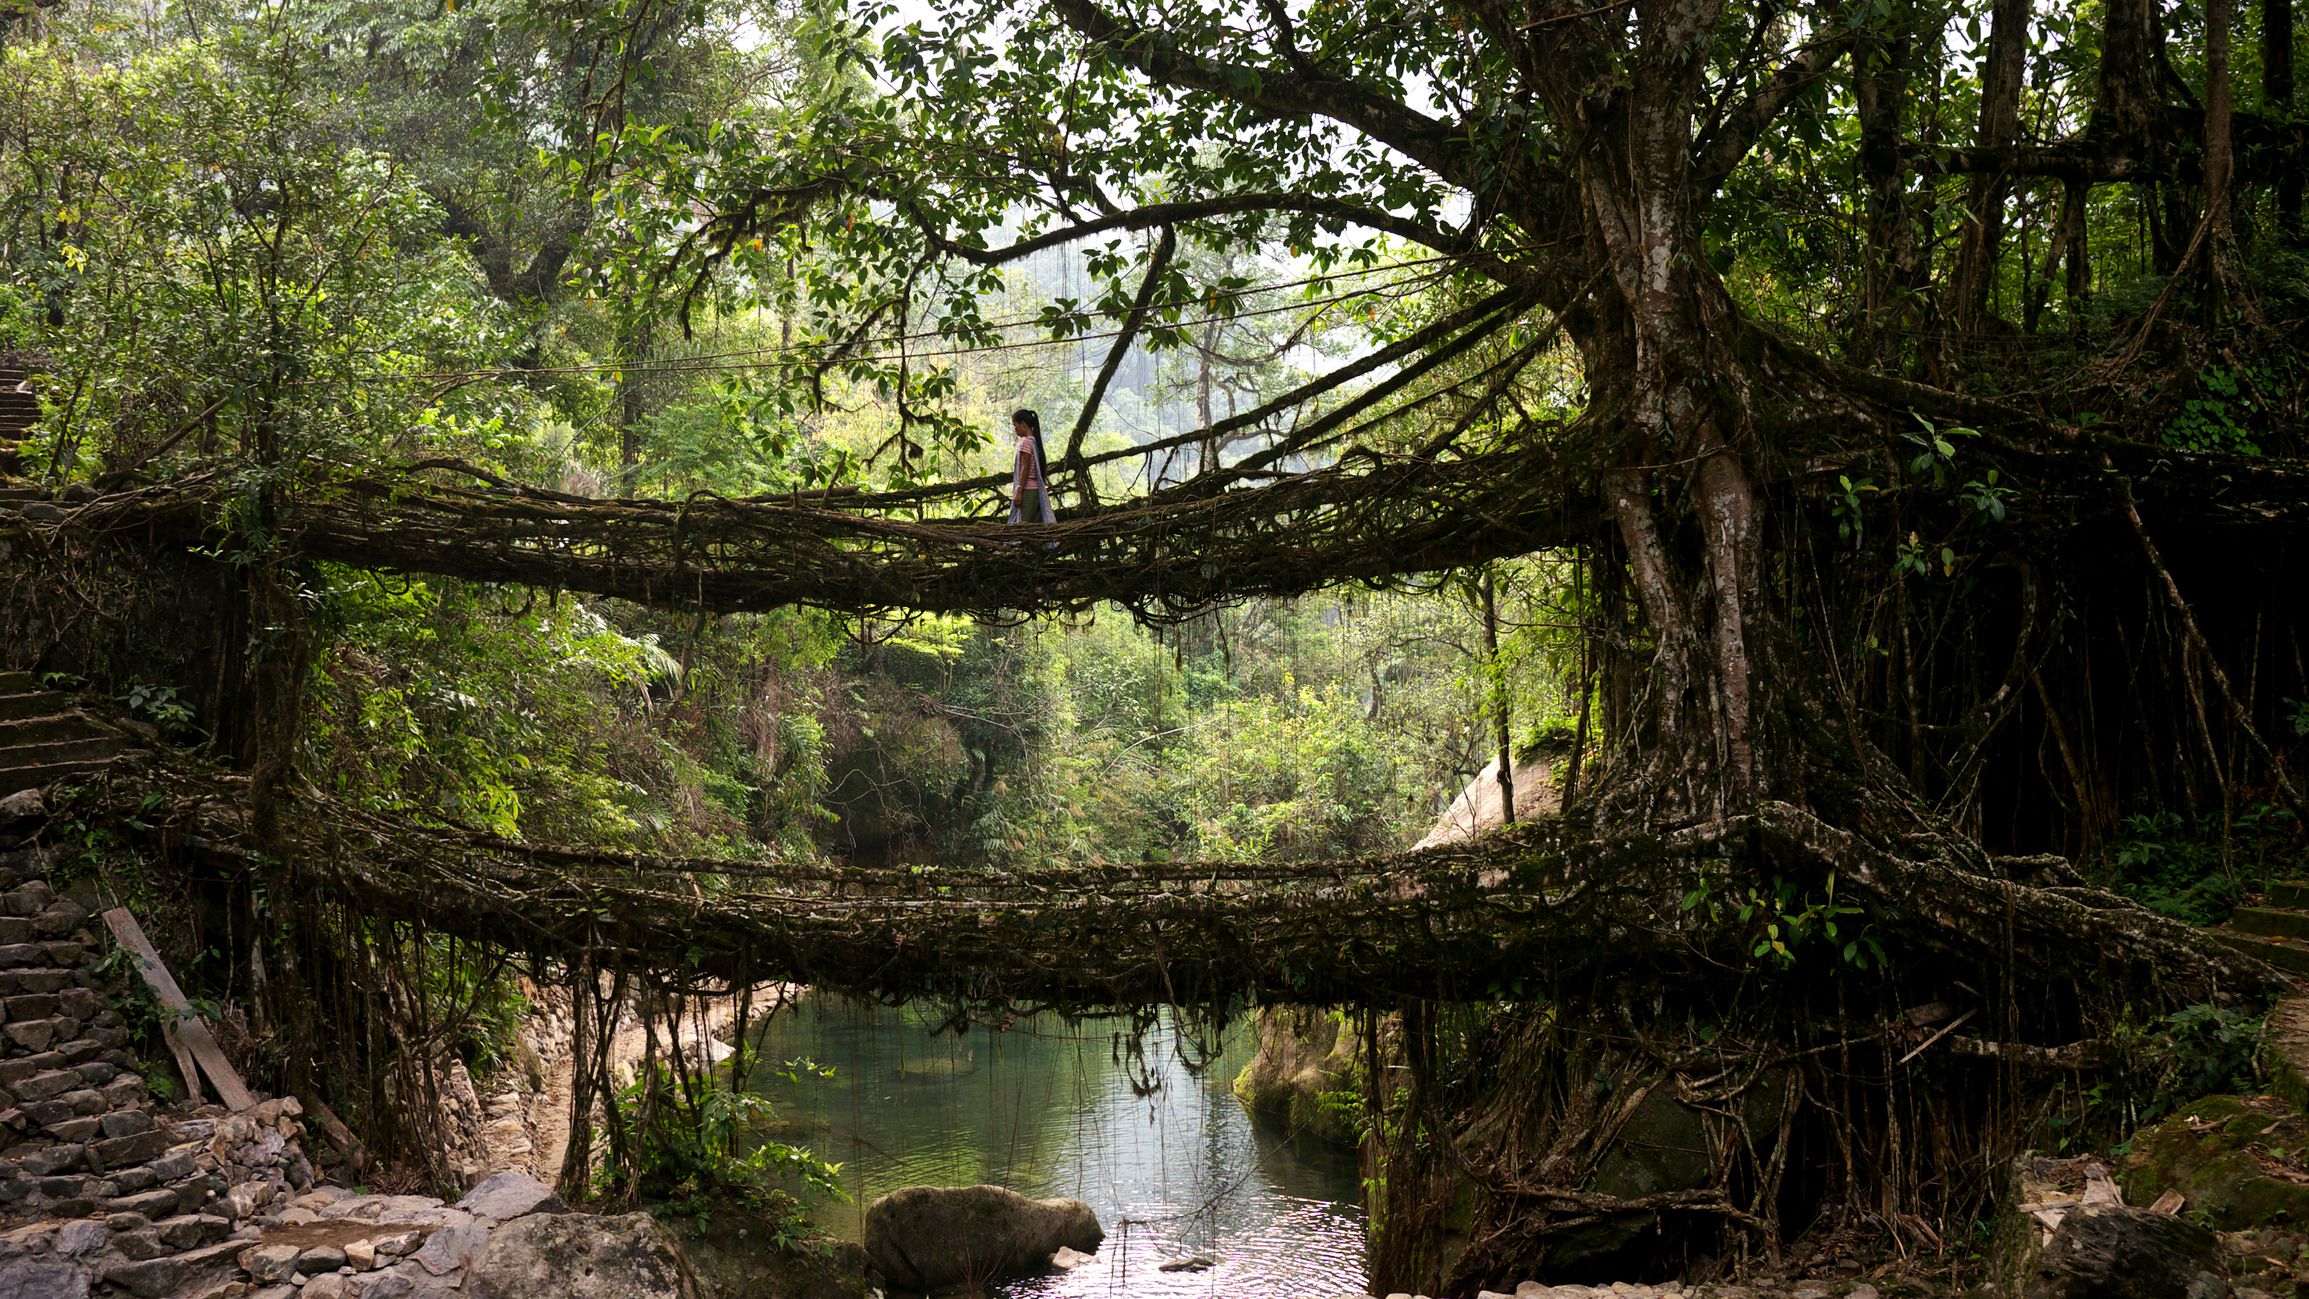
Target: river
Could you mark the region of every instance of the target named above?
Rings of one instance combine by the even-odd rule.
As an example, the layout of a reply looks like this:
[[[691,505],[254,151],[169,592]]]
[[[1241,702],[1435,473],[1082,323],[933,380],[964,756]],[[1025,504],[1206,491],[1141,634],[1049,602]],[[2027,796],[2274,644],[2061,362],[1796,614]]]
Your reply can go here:
[[[790,1140],[839,1163],[850,1201],[815,1208],[822,1228],[856,1240],[872,1199],[902,1186],[995,1183],[1035,1197],[1072,1196],[1088,1202],[1108,1233],[1094,1261],[1072,1271],[1014,1282],[994,1292],[1009,1299],[1136,1298],[1312,1299],[1365,1289],[1365,1235],[1360,1183],[1353,1153],[1297,1139],[1247,1114],[1228,1089],[1249,1054],[1247,1023],[1230,1028],[1207,1067],[1189,1068],[1197,1034],[1184,1034],[1167,1018],[1146,1036],[1142,1060],[1131,1060],[1118,1044],[1121,1021],[1037,1019],[1001,1031],[931,1034],[922,1015],[813,993],[771,1020],[760,1041],[765,1076],[785,1061],[806,1060],[833,1070],[832,1077],[767,1078],[756,1085],[776,1103]],[[1159,1264],[1200,1257],[1212,1263],[1201,1271],[1160,1271]]]

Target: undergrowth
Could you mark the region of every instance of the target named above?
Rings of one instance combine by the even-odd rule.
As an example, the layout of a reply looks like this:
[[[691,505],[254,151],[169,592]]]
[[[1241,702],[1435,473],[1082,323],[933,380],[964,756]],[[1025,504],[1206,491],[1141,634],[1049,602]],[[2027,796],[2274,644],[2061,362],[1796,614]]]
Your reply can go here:
[[[2291,812],[2264,802],[2253,805],[2224,826],[2211,818],[2193,820],[2170,810],[2144,811],[2124,818],[2121,834],[2101,856],[2096,867],[2104,883],[2151,910],[2194,925],[2207,926],[2224,922],[2246,894],[2262,892],[2271,881],[2309,873],[2309,860],[2305,860],[2300,826]]]
[[[805,1207],[810,1201],[846,1199],[838,1179],[840,1167],[806,1149],[764,1136],[776,1117],[770,1100],[740,1087],[720,1070],[684,1077],[661,1063],[643,1072],[618,1095],[620,1109],[633,1117],[631,1170],[604,1169],[599,1175],[601,1191],[629,1193],[662,1216],[707,1220],[717,1211],[734,1208],[761,1214],[775,1224],[775,1248],[796,1247],[811,1235]]]

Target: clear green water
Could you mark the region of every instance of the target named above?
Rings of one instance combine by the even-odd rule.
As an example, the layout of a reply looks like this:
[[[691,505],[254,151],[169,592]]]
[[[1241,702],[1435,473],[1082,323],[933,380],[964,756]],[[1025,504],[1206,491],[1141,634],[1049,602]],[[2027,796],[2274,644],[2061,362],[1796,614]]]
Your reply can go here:
[[[998,1292],[1010,1299],[1066,1299],[1091,1296],[1318,1299],[1364,1288],[1364,1215],[1353,1153],[1299,1141],[1247,1115],[1227,1087],[1250,1053],[1242,1025],[1228,1032],[1215,1059],[1198,1072],[1181,1057],[1195,1052],[1167,1020],[1147,1037],[1143,1061],[1120,1055],[1117,1021],[1028,1020],[1007,1030],[932,1035],[920,1014],[812,994],[770,1021],[761,1040],[764,1063],[806,1058],[835,1070],[833,1078],[762,1083],[791,1129],[785,1137],[839,1163],[850,1203],[819,1206],[818,1220],[829,1231],[856,1239],[871,1200],[900,1186],[993,1183],[1037,1197],[1074,1196],[1092,1205],[1108,1235],[1094,1262],[1070,1272],[1013,1283]],[[1215,1260],[1207,1271],[1162,1273],[1158,1264],[1198,1256]]]

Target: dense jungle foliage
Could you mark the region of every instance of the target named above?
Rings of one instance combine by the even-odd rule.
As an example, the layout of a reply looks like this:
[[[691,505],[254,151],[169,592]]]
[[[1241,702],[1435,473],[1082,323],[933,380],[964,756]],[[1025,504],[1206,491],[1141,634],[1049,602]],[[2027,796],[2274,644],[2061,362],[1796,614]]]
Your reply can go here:
[[[886,444],[897,397],[863,377],[806,398],[778,361],[794,315],[729,293],[687,304],[645,275],[635,244],[663,233],[679,199],[614,192],[582,147],[606,64],[552,12],[495,4],[448,11],[293,5],[250,14],[73,6],[18,25],[6,48],[8,265],[0,337],[48,359],[51,412],[33,457],[51,482],[85,480],[241,450],[260,422],[282,455],[379,462],[451,456],[520,479],[579,488],[742,494],[845,482],[907,466]],[[971,862],[1346,855],[1401,846],[1491,754],[1479,697],[1502,666],[1526,745],[1570,716],[1552,667],[1570,641],[1544,621],[1552,570],[1535,562],[1502,575],[1511,606],[1503,651],[1485,652],[1471,584],[1426,596],[1377,593],[1222,610],[1165,633],[1111,615],[1023,625],[798,611],[705,620],[572,596],[501,595],[484,585],[320,569],[306,589],[318,649],[301,764],[312,777],[368,806],[550,841],[748,855],[768,851]],[[773,124],[822,107],[824,44],[860,38],[834,14],[767,9],[655,15],[621,107],[646,141],[696,123]],[[1196,355],[1144,354],[1094,430],[1094,447],[1278,391],[1325,349],[1352,346],[1384,301],[1374,296],[1349,326],[1303,310],[1211,325]],[[987,446],[1018,404],[1060,413],[1079,404],[1089,376],[1072,346],[971,355],[952,368],[954,449],[907,472],[954,474],[1007,462]],[[1080,263],[1061,256],[988,296],[987,316],[1046,313]],[[189,739],[215,726],[177,681],[170,723]],[[841,276],[839,261],[785,267],[780,284]],[[1290,260],[1237,269],[1283,278]]]

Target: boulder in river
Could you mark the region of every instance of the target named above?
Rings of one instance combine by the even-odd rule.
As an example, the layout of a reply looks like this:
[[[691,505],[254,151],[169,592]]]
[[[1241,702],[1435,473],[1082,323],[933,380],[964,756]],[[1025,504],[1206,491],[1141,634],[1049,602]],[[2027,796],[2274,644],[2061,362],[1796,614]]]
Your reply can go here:
[[[1087,1205],[1076,1199],[1035,1200],[1001,1187],[983,1185],[957,1188],[911,1187],[878,1198],[867,1210],[863,1243],[870,1263],[893,1289],[916,1294],[956,1284],[980,1284],[1001,1278],[1040,1272],[1061,1248],[1094,1253],[1103,1241],[1104,1231]]]

